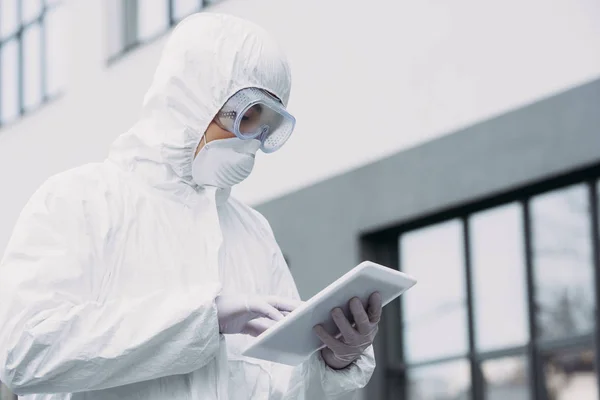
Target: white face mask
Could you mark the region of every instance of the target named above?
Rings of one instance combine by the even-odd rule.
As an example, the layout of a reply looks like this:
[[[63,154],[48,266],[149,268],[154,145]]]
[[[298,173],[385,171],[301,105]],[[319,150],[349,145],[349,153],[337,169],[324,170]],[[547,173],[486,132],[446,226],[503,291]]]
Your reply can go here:
[[[202,148],[193,161],[192,170],[192,176],[195,182],[200,186],[212,186],[225,189],[229,188],[241,182],[249,176],[253,168],[255,160],[255,155],[261,145],[260,141],[255,139],[249,140],[242,140],[238,138],[229,138],[211,141]]]

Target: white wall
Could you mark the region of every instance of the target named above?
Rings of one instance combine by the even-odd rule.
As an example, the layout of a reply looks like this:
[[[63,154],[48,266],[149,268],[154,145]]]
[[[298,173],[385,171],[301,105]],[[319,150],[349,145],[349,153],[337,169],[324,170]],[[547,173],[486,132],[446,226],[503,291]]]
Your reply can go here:
[[[273,155],[261,157],[253,176],[236,190],[239,196],[252,203],[266,200],[393,153],[399,150],[598,77],[600,73],[600,4],[597,0],[507,0],[492,3],[473,0],[358,1],[354,0],[223,0],[212,11],[233,13],[256,21],[275,34],[287,49],[293,67],[294,83],[290,108],[298,119],[297,130],[287,146]],[[65,95],[34,114],[0,131],[0,252],[4,247],[20,209],[37,186],[50,175],[85,162],[103,160],[111,142],[136,119],[144,92],[150,81],[164,38],[131,53],[110,67],[106,65],[106,31],[109,27],[102,0],[67,1],[68,20],[69,80]]]

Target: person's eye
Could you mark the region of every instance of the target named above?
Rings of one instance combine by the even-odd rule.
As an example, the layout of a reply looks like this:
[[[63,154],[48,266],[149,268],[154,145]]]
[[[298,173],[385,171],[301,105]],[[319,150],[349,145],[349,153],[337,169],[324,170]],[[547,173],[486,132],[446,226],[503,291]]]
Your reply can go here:
[[[255,112],[249,111],[242,117],[242,121],[248,121],[257,117],[257,114]]]

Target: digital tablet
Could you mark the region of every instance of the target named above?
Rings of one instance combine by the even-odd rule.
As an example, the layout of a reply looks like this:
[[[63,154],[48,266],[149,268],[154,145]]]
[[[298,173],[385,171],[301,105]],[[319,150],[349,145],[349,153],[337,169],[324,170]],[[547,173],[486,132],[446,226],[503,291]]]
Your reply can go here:
[[[416,284],[415,279],[401,272],[369,261],[365,261],[344,275],[310,299],[273,326],[253,340],[241,355],[245,356],[295,366],[301,363],[316,351],[325,347],[313,330],[314,325],[321,324],[332,335],[338,335],[339,331],[330,314],[334,308],[339,307],[343,309],[346,316],[350,317],[348,302],[351,298],[356,297],[360,298],[366,307],[369,296],[377,290],[381,295],[384,306],[402,294]]]

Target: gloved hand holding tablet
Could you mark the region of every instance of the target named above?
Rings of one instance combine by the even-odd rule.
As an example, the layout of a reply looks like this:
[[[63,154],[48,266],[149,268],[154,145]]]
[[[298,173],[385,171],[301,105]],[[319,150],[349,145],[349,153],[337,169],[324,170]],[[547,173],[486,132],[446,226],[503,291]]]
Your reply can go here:
[[[379,316],[369,315],[370,310],[379,309],[377,302],[384,306],[402,294],[416,284],[415,279],[403,273],[369,261],[365,261],[344,275],[300,306],[256,338],[242,354],[245,356],[295,366],[301,363],[315,352],[327,346],[323,354],[327,363],[334,368],[342,368],[350,362],[362,348],[361,343],[375,333],[369,331],[378,321]],[[346,336],[350,333],[351,338],[345,337],[332,317],[332,311],[339,308],[343,315],[337,310],[333,313],[338,323],[347,324],[353,328],[356,335],[345,326]],[[338,344],[333,342],[337,336],[340,340]],[[355,322],[356,314],[362,319]]]

